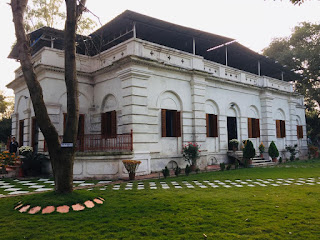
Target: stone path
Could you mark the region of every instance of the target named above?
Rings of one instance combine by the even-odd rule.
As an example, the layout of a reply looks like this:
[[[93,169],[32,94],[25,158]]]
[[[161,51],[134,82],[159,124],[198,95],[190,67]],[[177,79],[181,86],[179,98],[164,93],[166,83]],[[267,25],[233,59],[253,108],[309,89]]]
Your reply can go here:
[[[47,179],[45,179],[41,178],[43,179],[33,180],[20,180],[16,179],[12,181],[6,180],[0,180],[0,197],[2,197],[8,195],[15,195],[24,194],[32,192],[38,192],[49,191],[54,189],[54,181]],[[94,182],[90,181],[78,181],[76,180],[72,183],[74,183],[74,187],[89,186],[94,186],[95,184]],[[106,184],[112,182],[110,181],[100,181],[96,184]]]
[[[218,188],[228,188],[259,187],[275,187],[295,185],[320,185],[320,177],[316,178],[295,178],[297,179],[290,178],[284,179],[280,178],[274,179],[251,179],[239,180],[241,179],[233,180],[223,180],[185,181],[179,182],[172,180],[163,180],[159,182],[145,182],[139,181],[106,185],[98,188],[100,191],[112,190],[116,191],[123,190],[127,191],[134,190],[144,190],[148,189],[152,190],[161,189],[165,190],[170,189],[194,189],[199,188],[203,189]],[[0,197],[3,197],[7,195],[12,195],[23,194],[32,192],[36,192],[53,190],[54,182],[48,179],[40,179],[38,180],[15,180],[8,182],[4,180],[0,180]],[[95,183],[91,181],[74,181],[74,187],[82,186],[93,187],[87,190],[93,190]],[[96,184],[105,184],[112,183],[111,181],[100,181]]]

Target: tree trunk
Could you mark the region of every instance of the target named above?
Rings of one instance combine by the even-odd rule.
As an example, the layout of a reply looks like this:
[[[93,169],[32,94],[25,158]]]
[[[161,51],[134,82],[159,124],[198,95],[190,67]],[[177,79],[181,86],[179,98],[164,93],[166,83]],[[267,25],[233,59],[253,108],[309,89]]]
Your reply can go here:
[[[30,95],[37,121],[47,143],[55,181],[55,191],[59,193],[65,193],[72,192],[73,188],[73,174],[74,152],[74,148],[61,148],[58,132],[50,120],[45,103],[43,99],[43,94],[41,86],[37,79],[33,66],[31,55],[30,43],[24,29],[23,16],[27,6],[28,0],[11,0],[11,5],[17,41],[17,45],[19,50],[19,58],[23,73]],[[65,132],[63,137],[65,142],[76,144],[78,121],[78,85],[76,75],[76,60],[75,62],[76,49],[75,45],[77,22],[82,12],[85,8],[85,0],[81,0],[78,6],[76,0],[66,0],[67,10],[67,17],[65,31],[65,79],[67,91],[67,112],[68,110]]]

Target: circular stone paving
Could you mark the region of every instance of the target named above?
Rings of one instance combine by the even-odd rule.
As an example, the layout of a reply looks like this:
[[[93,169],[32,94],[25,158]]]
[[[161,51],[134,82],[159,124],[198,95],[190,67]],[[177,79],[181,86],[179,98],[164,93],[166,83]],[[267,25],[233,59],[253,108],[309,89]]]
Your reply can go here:
[[[14,207],[14,211],[15,209],[21,213],[36,214],[40,212],[42,213],[40,214],[49,214],[55,212],[55,211],[59,213],[66,213],[70,212],[70,209],[76,212],[77,211],[81,211],[87,208],[91,209],[96,206],[94,203],[98,204],[103,204],[105,200],[101,197],[98,197],[93,199],[93,201],[89,200],[85,201],[83,204],[77,203],[70,206],[66,205],[56,206],[58,207],[51,206],[47,206],[42,208],[39,206],[35,206],[31,208],[29,207],[32,207],[28,204],[24,204],[20,202]]]

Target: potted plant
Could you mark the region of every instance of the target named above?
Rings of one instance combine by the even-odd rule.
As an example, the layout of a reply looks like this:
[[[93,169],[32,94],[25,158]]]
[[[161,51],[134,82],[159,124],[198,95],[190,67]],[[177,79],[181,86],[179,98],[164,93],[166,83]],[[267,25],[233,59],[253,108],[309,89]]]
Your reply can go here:
[[[195,171],[197,167],[196,164],[197,159],[200,157],[200,153],[199,146],[197,143],[192,143],[190,142],[184,146],[182,152],[183,152],[183,156],[186,162],[187,160],[188,162],[191,166],[192,171]]]
[[[300,151],[295,149],[299,146],[296,144],[292,146],[290,145],[289,145],[285,147],[286,149],[290,154],[290,161],[294,161],[295,159],[295,155]]]
[[[255,153],[255,149],[252,142],[249,140],[248,139],[245,143],[243,150],[243,155],[245,166],[246,167],[248,167],[251,163],[252,165],[252,158],[255,157],[256,151]]]
[[[239,141],[236,139],[231,139],[229,142],[229,149],[233,149],[231,150],[236,151],[238,150]]]
[[[261,144],[259,146],[260,157],[263,158],[263,154],[265,150],[265,147],[262,141]]]
[[[273,140],[270,144],[268,151],[269,155],[272,159],[273,162],[277,162],[277,157],[279,156],[279,152]]]
[[[135,160],[124,160],[122,161],[125,167],[129,174],[129,180],[134,180],[135,178],[136,171],[138,167],[141,163],[141,161]]]

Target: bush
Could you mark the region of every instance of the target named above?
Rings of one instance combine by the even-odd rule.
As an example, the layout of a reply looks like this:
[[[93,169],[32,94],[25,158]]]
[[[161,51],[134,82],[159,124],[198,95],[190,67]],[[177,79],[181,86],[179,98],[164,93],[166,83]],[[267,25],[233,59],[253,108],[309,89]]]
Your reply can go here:
[[[292,146],[291,145],[287,146],[286,145],[286,149],[290,154],[290,161],[294,161],[295,159],[295,155],[300,151],[296,150],[297,146],[297,144],[296,144]]]
[[[181,174],[181,169],[178,165],[175,169],[175,175],[178,176],[179,176],[180,172]]]
[[[220,164],[220,170],[223,171],[225,170],[225,163],[223,162],[221,163]]]
[[[184,146],[182,152],[183,152],[183,156],[186,162],[187,160],[189,164],[196,165],[196,160],[200,157],[200,153],[199,146],[197,143],[192,143],[190,142]]]
[[[279,156],[279,152],[273,140],[270,144],[268,151],[269,156],[272,158],[277,158]]]
[[[226,170],[230,170],[231,168],[231,164],[228,164],[227,168],[226,166]]]
[[[189,175],[191,171],[191,167],[188,165],[186,165],[185,172],[186,175],[188,176]]]
[[[243,158],[250,159],[254,157],[255,157],[255,149],[252,142],[249,140],[247,140],[243,149]]]
[[[164,178],[165,178],[169,176],[170,176],[170,172],[168,168],[166,166],[164,170],[163,168],[162,171]]]
[[[235,169],[238,169],[239,167],[239,163],[237,159],[235,162]]]
[[[279,162],[281,165],[282,161],[282,157],[279,158]]]

